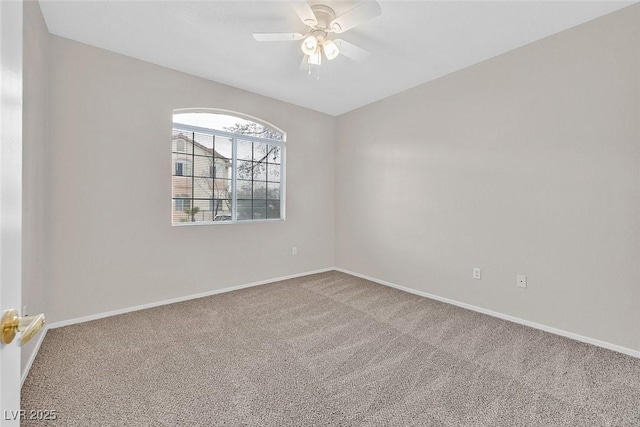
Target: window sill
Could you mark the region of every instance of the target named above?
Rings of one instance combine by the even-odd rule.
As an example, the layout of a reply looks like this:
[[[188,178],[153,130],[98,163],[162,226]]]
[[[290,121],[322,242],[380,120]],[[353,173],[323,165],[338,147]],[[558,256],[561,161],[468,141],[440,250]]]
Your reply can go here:
[[[272,219],[250,220],[246,220],[234,221],[230,220],[226,221],[207,221],[187,222],[181,223],[183,222],[174,223],[170,224],[174,227],[196,226],[203,225],[214,225],[237,224],[265,223],[272,222],[283,222],[286,220],[283,218],[279,219]]]

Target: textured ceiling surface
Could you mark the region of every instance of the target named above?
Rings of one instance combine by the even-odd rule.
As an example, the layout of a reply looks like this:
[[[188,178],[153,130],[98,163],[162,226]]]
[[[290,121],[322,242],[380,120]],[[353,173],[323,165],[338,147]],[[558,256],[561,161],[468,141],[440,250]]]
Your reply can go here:
[[[299,42],[256,42],[251,35],[255,32],[305,32],[306,28],[287,1],[64,1],[41,0],[41,6],[49,31],[53,34],[305,107],[332,115],[338,115],[564,30],[624,7],[635,2],[601,1],[380,1],[382,15],[340,35],[342,39],[368,50],[373,54],[365,63],[358,63],[341,56],[332,61],[324,61],[320,69],[320,78],[299,69],[302,56]],[[354,6],[356,1],[309,1],[329,5],[339,15]]]

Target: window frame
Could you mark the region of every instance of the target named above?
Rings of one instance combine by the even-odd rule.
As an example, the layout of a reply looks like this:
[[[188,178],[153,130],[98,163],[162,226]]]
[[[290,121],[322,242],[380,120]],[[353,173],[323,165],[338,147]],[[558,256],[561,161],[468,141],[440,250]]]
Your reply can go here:
[[[283,139],[277,140],[233,133],[219,130],[172,122],[172,130],[183,131],[228,138],[232,140],[231,178],[232,212],[232,220],[216,221],[174,222],[172,215],[171,222],[172,226],[212,225],[219,224],[238,224],[285,221],[286,217],[286,148],[285,144],[286,134],[282,133]],[[237,219],[237,146],[238,140],[256,142],[280,147],[280,218],[271,218],[240,220]],[[173,188],[172,191],[171,203],[176,198],[173,194]],[[196,201],[193,198],[189,198],[191,205]],[[258,121],[252,120],[259,124],[263,124]],[[171,178],[175,177],[172,172]],[[175,173],[175,166],[173,168]]]

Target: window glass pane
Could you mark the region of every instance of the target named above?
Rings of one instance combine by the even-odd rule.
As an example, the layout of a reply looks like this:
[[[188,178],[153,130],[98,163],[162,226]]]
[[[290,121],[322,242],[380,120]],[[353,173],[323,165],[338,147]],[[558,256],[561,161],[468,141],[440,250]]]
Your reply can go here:
[[[254,200],[253,203],[253,215],[252,219],[256,220],[263,219],[267,219],[267,211],[266,200],[262,199],[263,200]]]
[[[252,200],[237,200],[237,220],[248,220],[252,219]]]
[[[267,160],[268,148],[267,144],[260,143],[258,142],[254,142],[253,145],[253,160],[257,162],[266,162]]]
[[[173,198],[173,205],[172,222],[187,222],[189,217],[185,211],[190,209],[191,203],[191,199],[187,198]]]
[[[216,199],[232,199],[232,180],[219,179],[215,179],[213,182],[213,197]]]
[[[266,175],[267,165],[263,162],[254,162],[253,165],[253,179],[255,180],[262,181],[266,181],[266,179],[267,173]]]
[[[260,124],[244,118],[218,113],[208,113],[203,112],[199,113],[183,113],[173,114],[173,122],[187,125],[233,133],[241,135],[248,135],[268,139],[283,141],[283,134],[268,126]]]
[[[224,159],[216,158],[215,161],[215,177],[220,178],[229,179],[231,178],[231,174],[232,162]]]
[[[174,211],[176,211],[180,212],[190,207],[191,199],[187,198],[175,198],[174,201]]]
[[[267,183],[267,198],[270,199],[280,199],[280,183]]]
[[[211,200],[212,205],[212,209],[214,217],[214,221],[228,221],[232,220],[232,199],[218,200]]]
[[[280,213],[280,200],[267,200],[267,218],[270,219],[279,219],[281,218]]]
[[[280,177],[281,165],[269,164],[267,166],[267,180],[269,181],[276,182],[280,182]]]
[[[281,153],[282,149],[280,146],[276,146],[270,145],[269,148],[269,152],[267,157],[267,161],[270,163],[280,164],[281,162]]]
[[[223,127],[225,131],[242,135],[247,135],[261,138],[281,141],[283,139],[283,135],[279,132],[269,127],[247,120],[235,117],[233,117],[234,125]]]
[[[193,167],[194,176],[205,177],[212,177],[211,173],[213,164],[214,164],[213,157],[194,156],[193,159],[194,169]]]
[[[254,181],[253,186],[253,199],[266,199],[266,184],[267,183],[263,182]]]
[[[227,137],[215,136],[214,155],[216,157],[231,160],[232,158],[232,139]]]
[[[190,208],[185,209],[186,219],[187,217],[187,222],[194,222],[213,221],[213,217],[210,208],[210,200],[201,200],[193,199]]]
[[[248,179],[248,180],[252,179],[252,162],[248,161],[242,161],[238,160],[237,163],[237,179]]]
[[[238,180],[236,182],[237,188],[236,190],[238,199],[252,199],[252,181]]]
[[[173,190],[173,197],[191,197],[191,193],[192,185],[191,178],[185,177],[176,177],[172,177],[173,185],[172,184]]]
[[[210,178],[205,178],[195,177],[193,180],[193,197],[197,199],[209,199],[213,198],[214,179]]]
[[[196,155],[213,156],[213,141],[214,143],[213,135],[209,135],[200,133],[194,133],[193,135],[194,145],[194,153],[192,153]]]
[[[172,138],[172,152],[179,152],[187,154],[191,154],[193,146],[192,139],[192,133],[185,131],[174,130]]]
[[[187,172],[191,173],[190,172],[191,156],[186,154],[179,154],[174,153],[172,156],[173,162],[173,175],[182,176],[187,176]]]
[[[246,141],[238,140],[237,143],[237,159],[240,160],[252,160],[252,144],[250,141]]]

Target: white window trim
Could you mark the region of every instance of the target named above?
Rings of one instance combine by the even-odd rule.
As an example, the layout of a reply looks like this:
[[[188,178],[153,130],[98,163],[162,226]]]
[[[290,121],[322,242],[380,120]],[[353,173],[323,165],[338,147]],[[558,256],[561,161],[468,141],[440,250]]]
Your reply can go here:
[[[177,123],[173,123],[172,129],[230,138],[232,143],[232,220],[222,221],[174,222],[172,216],[171,225],[178,227],[200,225],[244,224],[250,223],[281,222],[285,221],[286,217],[286,151],[284,133],[282,141],[232,133],[218,130],[188,125]],[[237,196],[236,192],[237,150],[237,139],[245,141],[264,143],[281,147],[280,176],[280,218],[266,219],[237,220]],[[173,193],[172,195],[172,210],[173,208]]]

